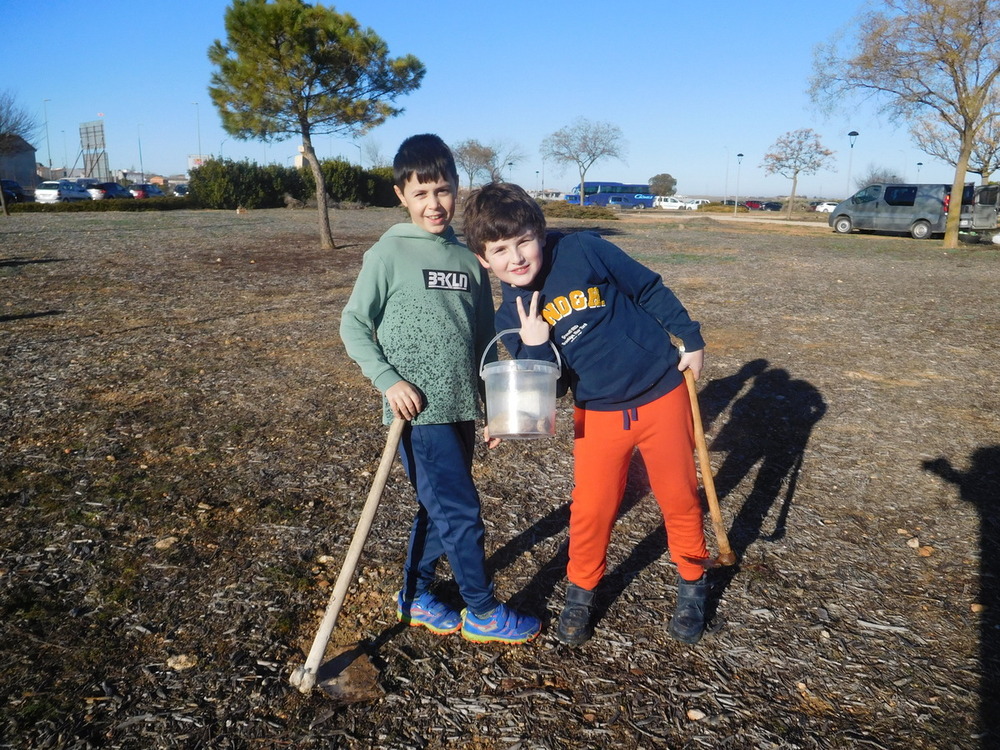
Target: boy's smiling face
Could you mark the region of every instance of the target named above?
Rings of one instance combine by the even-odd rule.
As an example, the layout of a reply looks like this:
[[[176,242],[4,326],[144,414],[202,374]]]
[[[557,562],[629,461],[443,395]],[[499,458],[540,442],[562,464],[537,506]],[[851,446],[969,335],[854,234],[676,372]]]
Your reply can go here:
[[[478,258],[482,266],[490,270],[502,281],[516,287],[527,287],[536,279],[542,268],[543,256],[542,240],[531,229],[517,236],[484,243],[483,256]]]
[[[454,216],[456,204],[456,186],[449,180],[443,178],[427,182],[420,182],[415,174],[411,174],[401,190],[397,185],[393,187],[402,204],[407,210],[413,223],[432,234],[440,235],[446,231]]]

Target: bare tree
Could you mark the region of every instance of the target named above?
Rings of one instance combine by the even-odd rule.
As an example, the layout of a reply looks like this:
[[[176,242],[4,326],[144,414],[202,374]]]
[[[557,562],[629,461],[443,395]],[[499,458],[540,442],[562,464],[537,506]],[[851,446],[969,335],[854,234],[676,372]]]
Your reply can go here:
[[[911,126],[910,132],[921,151],[956,167],[961,148],[958,133],[944,125],[933,116],[921,119]],[[981,184],[988,184],[993,173],[1000,169],[1000,117],[992,117],[984,122],[974,143],[970,156],[967,171],[981,176]]]
[[[944,242],[945,248],[957,248],[962,191],[974,144],[985,124],[1000,114],[996,109],[997,78],[1000,73],[1000,4],[995,0],[882,0],[883,8],[862,14],[856,21],[857,36],[853,49],[846,49],[839,38],[817,48],[810,92],[815,102],[839,105],[845,96],[859,95],[872,97],[881,102],[883,111],[902,122],[930,113],[955,134],[959,147],[954,157],[955,170]]]
[[[508,143],[503,141],[493,142],[489,147],[493,154],[489,167],[491,178],[494,182],[500,182],[504,181],[503,174],[504,170],[509,170],[509,168],[525,159],[524,153],[517,144]]]
[[[793,181],[787,205],[787,215],[790,217],[796,195],[797,181],[800,174],[808,175],[813,174],[825,167],[834,152],[823,147],[817,134],[811,129],[806,128],[788,132],[776,140],[769,152],[764,155],[761,165],[767,174],[779,174]]]
[[[586,172],[599,160],[608,158],[623,159],[625,146],[621,129],[616,125],[606,122],[593,123],[581,116],[573,124],[559,130],[545,138],[541,145],[541,154],[543,158],[563,164],[574,164],[578,168],[580,205],[584,206],[585,198],[584,188]]]
[[[11,155],[15,152],[22,140],[28,141],[37,129],[37,124],[34,118],[21,106],[17,102],[13,92],[6,90],[0,92],[0,157]],[[5,216],[9,216],[9,209],[4,198],[2,189],[0,192],[0,208]]]
[[[474,181],[479,175],[491,173],[491,166],[497,157],[491,147],[482,144],[476,140],[471,139],[460,142],[451,149],[458,169],[468,178],[468,186],[471,191]]]
[[[881,167],[874,164],[869,164],[868,171],[859,178],[855,180],[855,188],[859,190],[869,185],[880,183],[902,183],[906,180],[894,172],[891,168]]]
[[[391,167],[391,160],[382,152],[380,143],[372,138],[367,138],[362,141],[362,149],[369,168],[378,168]]]

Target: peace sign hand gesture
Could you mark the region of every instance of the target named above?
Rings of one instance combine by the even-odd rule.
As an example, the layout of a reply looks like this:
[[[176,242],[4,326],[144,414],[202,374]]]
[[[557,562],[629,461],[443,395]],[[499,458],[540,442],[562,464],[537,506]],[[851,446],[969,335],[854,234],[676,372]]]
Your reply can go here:
[[[539,291],[533,291],[528,310],[526,313],[521,296],[516,298],[516,306],[521,325],[520,330],[520,337],[525,346],[535,346],[548,343],[550,330],[548,324],[538,312],[539,296]]]

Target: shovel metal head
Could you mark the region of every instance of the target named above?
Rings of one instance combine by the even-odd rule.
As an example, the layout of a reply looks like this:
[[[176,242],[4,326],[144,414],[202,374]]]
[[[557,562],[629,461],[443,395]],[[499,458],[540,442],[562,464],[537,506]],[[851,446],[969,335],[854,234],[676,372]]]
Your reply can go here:
[[[378,672],[361,643],[333,648],[327,653],[333,656],[320,666],[317,675],[316,686],[337,702],[344,704],[376,700],[384,696],[386,692],[378,680]]]

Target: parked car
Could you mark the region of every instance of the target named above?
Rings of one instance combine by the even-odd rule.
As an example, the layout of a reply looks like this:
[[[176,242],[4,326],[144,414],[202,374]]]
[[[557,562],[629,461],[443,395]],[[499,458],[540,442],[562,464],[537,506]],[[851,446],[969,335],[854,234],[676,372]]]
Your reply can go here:
[[[749,210],[762,210],[763,204],[761,201],[755,200],[748,200],[743,203]]]
[[[165,193],[155,184],[141,183],[131,185],[129,189],[132,195],[136,198],[140,199],[161,197],[165,197]]]
[[[179,184],[174,186],[173,187],[173,195],[179,197],[186,197],[189,193],[189,189],[188,185],[184,184]]]
[[[833,212],[838,204],[837,202],[830,201],[826,201],[815,204],[815,211],[825,213],[829,213]]]
[[[28,199],[19,183],[13,180],[3,179],[0,183],[2,185],[3,197],[7,203],[15,203],[24,202]]]
[[[764,202],[761,206],[761,210],[774,211],[780,211],[784,205],[782,203],[774,201]]]
[[[653,204],[654,208],[659,208],[667,210],[686,210],[687,208],[686,204],[678,198],[671,196],[656,196]]]
[[[707,199],[701,198],[696,198],[686,201],[686,207],[690,210],[697,210],[703,205],[709,204],[711,201]]]
[[[126,187],[114,182],[106,182],[88,186],[87,191],[93,200],[114,199],[134,199],[132,194]]]
[[[54,203],[81,200],[91,200],[91,196],[85,188],[71,180],[63,179],[64,180],[42,182],[35,190],[35,197],[37,203]]]

